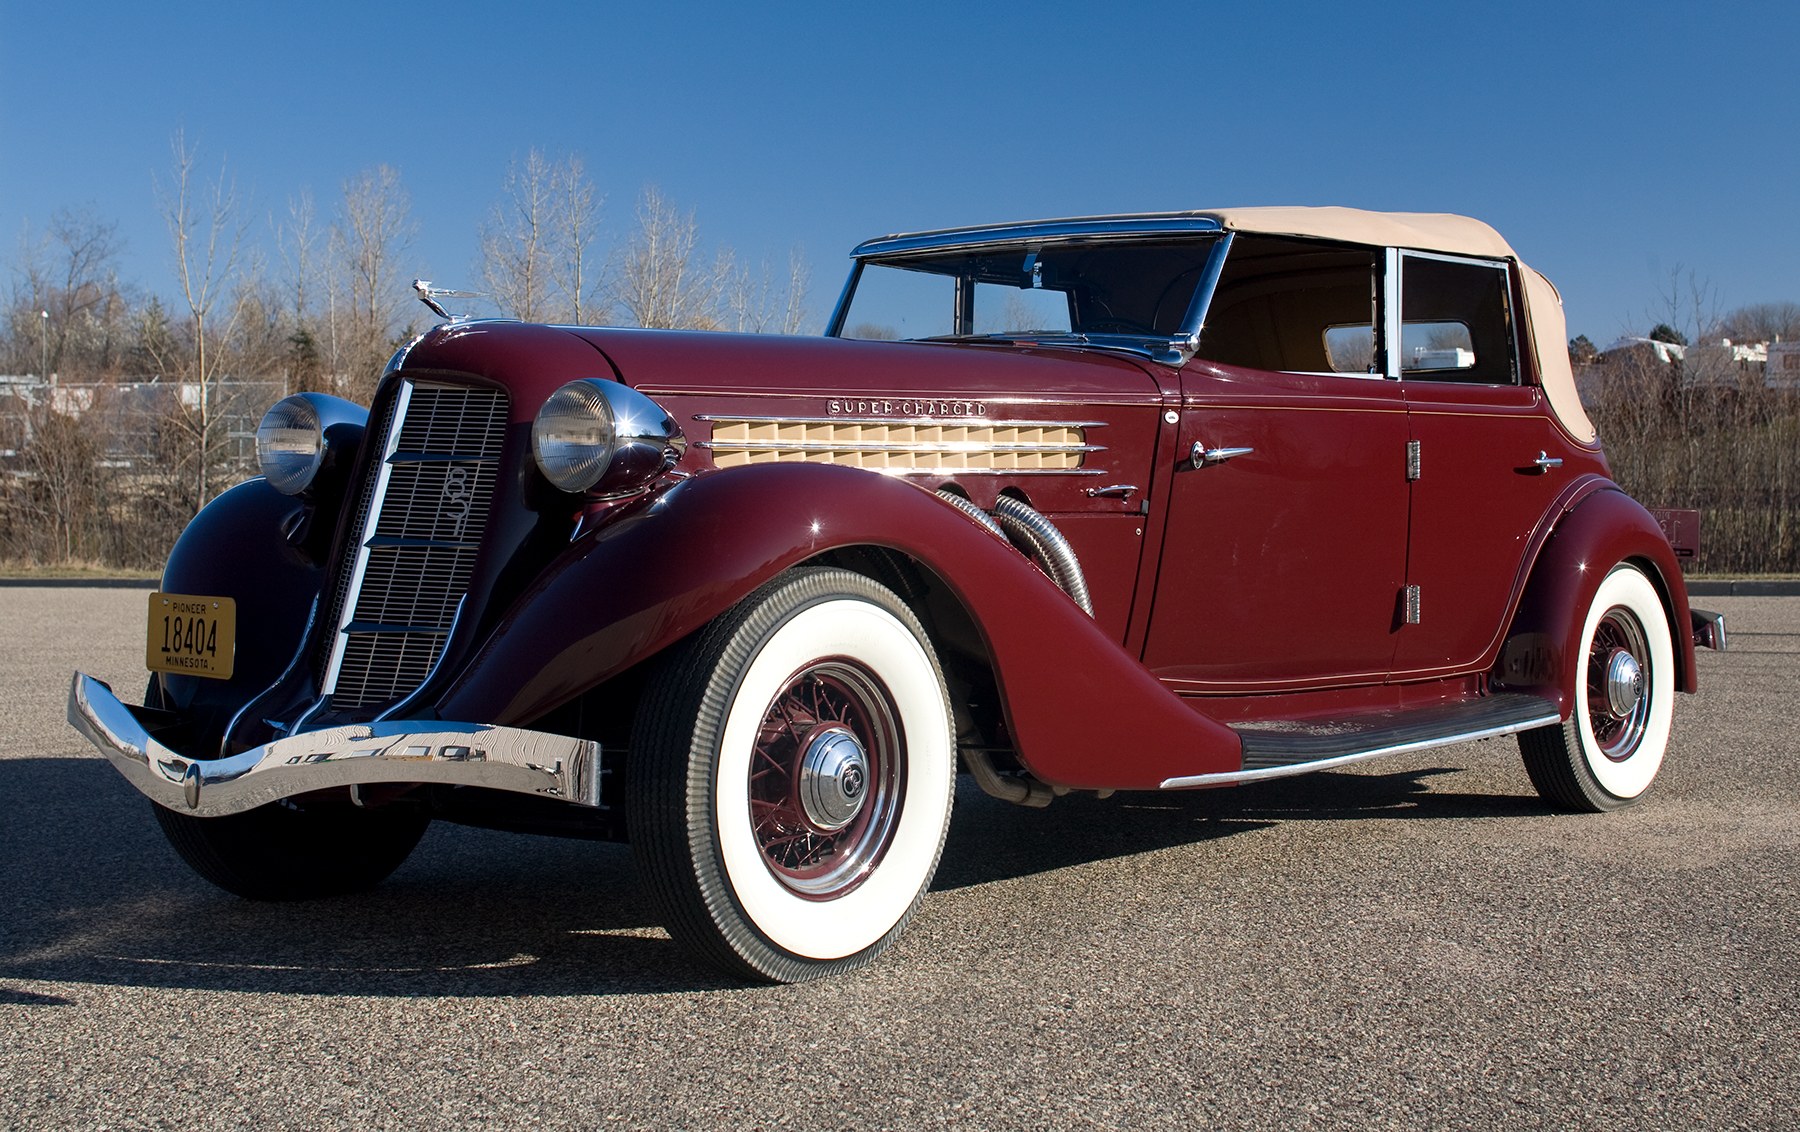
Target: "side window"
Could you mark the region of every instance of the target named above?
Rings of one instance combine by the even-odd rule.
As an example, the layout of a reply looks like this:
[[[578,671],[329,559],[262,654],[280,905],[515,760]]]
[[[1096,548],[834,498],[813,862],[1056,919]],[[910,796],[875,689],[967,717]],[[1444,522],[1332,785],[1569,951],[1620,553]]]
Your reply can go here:
[[[1419,253],[1402,253],[1398,363],[1399,375],[1409,380],[1445,380],[1484,384],[1515,384],[1519,381],[1507,264],[1497,262],[1464,260]]]
[[[1210,361],[1271,371],[1372,376],[1375,372],[1375,320],[1381,293],[1382,252],[1368,247],[1241,233],[1235,238],[1208,311],[1198,355]]]
[[[1368,374],[1376,372],[1373,322],[1360,322],[1349,324],[1335,324],[1326,327],[1323,332],[1324,345],[1329,366],[1333,372],[1352,374]]]

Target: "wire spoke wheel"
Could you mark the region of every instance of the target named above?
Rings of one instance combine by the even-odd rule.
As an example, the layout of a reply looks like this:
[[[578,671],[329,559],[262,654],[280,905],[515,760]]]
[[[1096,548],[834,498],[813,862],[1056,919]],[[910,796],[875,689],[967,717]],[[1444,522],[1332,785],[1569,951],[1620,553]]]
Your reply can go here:
[[[690,639],[653,677],[638,718],[627,766],[627,822],[639,867],[673,937],[712,963],[751,978],[800,981],[866,964],[895,939],[923,900],[941,852],[951,807],[956,755],[943,676],[919,619],[895,594],[860,574],[807,567],[778,576]]]
[[[1609,760],[1617,763],[1631,758],[1641,744],[1649,720],[1651,701],[1644,693],[1650,652],[1644,628],[1630,608],[1615,605],[1601,619],[1589,647],[1587,673],[1588,717],[1599,751]]]
[[[819,900],[850,892],[878,862],[899,811],[902,760],[893,708],[872,674],[849,662],[834,660],[797,673],[771,705],[760,728],[750,770],[749,791],[752,828],[771,873],[794,891]]]
[[[1657,590],[1638,567],[1621,563],[1603,579],[1588,608],[1582,628],[1579,659],[1574,665],[1573,710],[1565,722],[1522,733],[1518,739],[1527,770],[1541,796],[1562,809],[1603,812],[1628,804],[1648,790],[1660,770],[1670,731],[1674,690],[1674,655],[1670,623]]]

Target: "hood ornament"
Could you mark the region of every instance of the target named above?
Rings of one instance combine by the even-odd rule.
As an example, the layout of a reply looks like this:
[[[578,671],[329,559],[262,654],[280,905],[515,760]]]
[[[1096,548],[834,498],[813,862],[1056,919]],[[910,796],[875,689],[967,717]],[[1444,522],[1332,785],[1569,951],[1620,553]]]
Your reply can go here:
[[[473,316],[466,314],[452,314],[437,300],[447,298],[469,298],[486,297],[484,293],[449,288],[435,287],[430,280],[415,279],[412,286],[422,302],[437,315],[453,323]]]

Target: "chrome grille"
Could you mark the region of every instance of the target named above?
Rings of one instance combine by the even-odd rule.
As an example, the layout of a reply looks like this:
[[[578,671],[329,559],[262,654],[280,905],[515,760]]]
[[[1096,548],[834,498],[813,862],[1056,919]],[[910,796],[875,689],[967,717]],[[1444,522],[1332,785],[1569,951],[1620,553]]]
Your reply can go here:
[[[359,562],[359,555],[352,550],[337,567],[335,583],[326,616],[321,623],[336,626],[342,624],[342,614]],[[371,473],[357,488],[357,499],[349,531],[365,532],[369,512],[380,476]],[[376,426],[367,431],[364,442],[378,446],[385,451],[397,401],[391,398],[383,404]],[[317,674],[322,688],[333,659],[336,639],[335,635],[325,643],[319,659]]]
[[[321,685],[336,709],[354,708],[391,701],[410,693],[424,681],[442,653],[458,607],[468,586],[489,514],[507,420],[507,396],[498,390],[410,381],[399,390],[380,432],[371,436],[383,453],[356,515],[357,541],[342,574],[333,608],[336,630],[326,656]]]

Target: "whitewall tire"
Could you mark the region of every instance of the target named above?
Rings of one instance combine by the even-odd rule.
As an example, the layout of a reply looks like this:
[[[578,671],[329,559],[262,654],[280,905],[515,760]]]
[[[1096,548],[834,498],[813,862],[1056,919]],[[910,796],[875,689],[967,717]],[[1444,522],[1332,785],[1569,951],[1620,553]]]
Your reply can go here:
[[[1562,808],[1589,811],[1612,810],[1631,802],[1649,790],[1661,767],[1669,737],[1673,706],[1675,663],[1670,623],[1658,592],[1640,568],[1622,563],[1606,575],[1585,615],[1579,654],[1571,660],[1574,708],[1567,722],[1520,734],[1521,752],[1534,785],[1545,799]]]
[[[818,568],[788,571],[749,596],[690,640],[653,676],[640,710],[627,769],[628,829],[643,877],[674,938],[734,973],[777,981],[797,981],[864,965],[896,938],[923,899],[941,854],[953,796],[956,756],[943,677],[925,632],[911,610],[890,591],[860,574]]]

